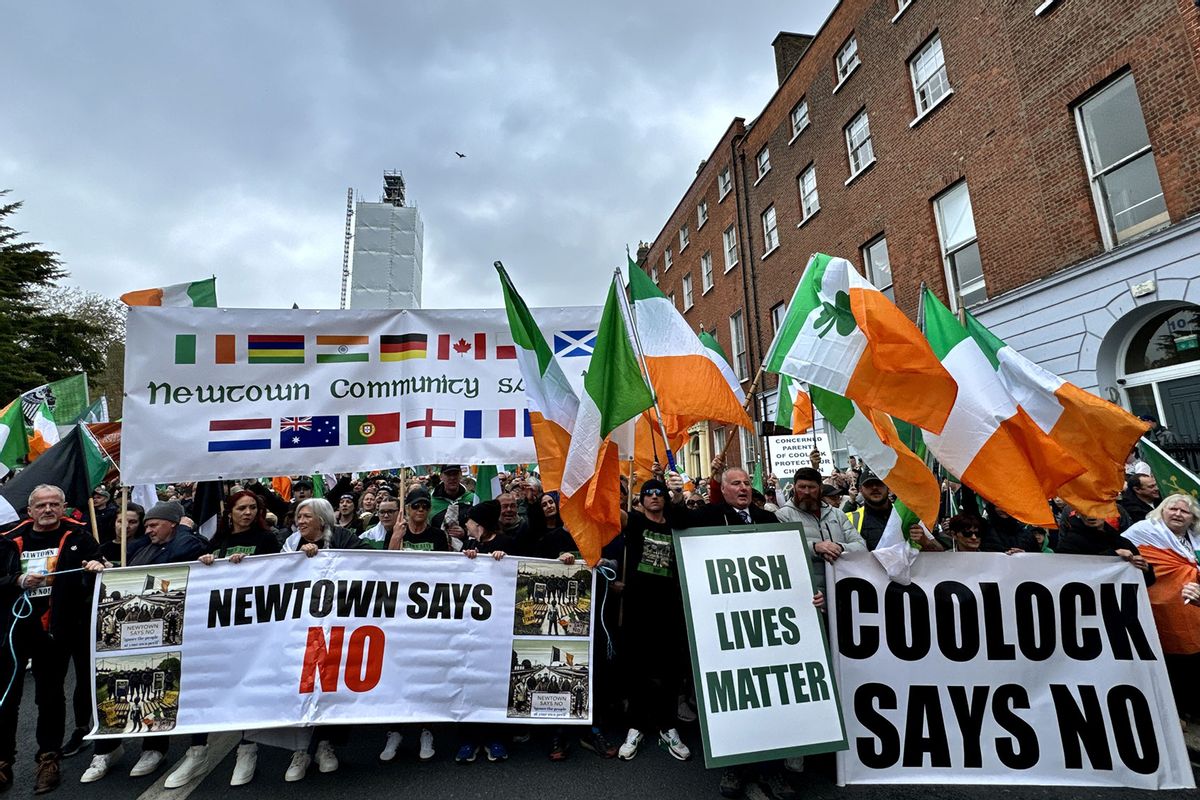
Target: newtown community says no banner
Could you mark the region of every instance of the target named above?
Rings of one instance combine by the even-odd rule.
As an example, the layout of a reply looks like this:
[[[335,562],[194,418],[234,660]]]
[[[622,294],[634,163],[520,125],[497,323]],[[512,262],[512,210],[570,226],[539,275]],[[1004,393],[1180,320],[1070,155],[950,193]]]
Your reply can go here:
[[[469,559],[459,554],[323,550],[311,559],[299,553],[249,557],[237,565],[225,561],[107,570],[97,582],[93,621],[94,737],[246,730],[332,723],[474,722],[587,723],[591,720],[593,575],[585,566],[517,557]]]
[[[264,475],[331,473],[436,463],[522,463],[536,460],[523,382],[505,310],[278,310],[134,307],[129,310],[125,375],[123,480],[132,484]],[[532,310],[567,378],[580,392],[601,316],[599,307],[563,307]]]
[[[830,624],[836,643],[836,672],[850,743],[849,750],[839,754],[839,778],[846,783],[970,783],[1113,786],[1150,789],[1193,788],[1193,779],[1142,574],[1120,559],[1069,555],[924,553],[913,564],[911,585],[891,582],[871,553],[849,553],[829,568]]]

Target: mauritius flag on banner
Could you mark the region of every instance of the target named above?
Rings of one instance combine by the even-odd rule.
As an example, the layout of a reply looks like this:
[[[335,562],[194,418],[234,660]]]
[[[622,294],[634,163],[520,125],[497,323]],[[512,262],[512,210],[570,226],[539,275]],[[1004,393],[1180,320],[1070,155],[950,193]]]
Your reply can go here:
[[[248,344],[248,361],[252,364],[303,364],[305,357],[305,341],[303,335],[284,335],[280,334],[262,335],[251,334],[247,336]]]

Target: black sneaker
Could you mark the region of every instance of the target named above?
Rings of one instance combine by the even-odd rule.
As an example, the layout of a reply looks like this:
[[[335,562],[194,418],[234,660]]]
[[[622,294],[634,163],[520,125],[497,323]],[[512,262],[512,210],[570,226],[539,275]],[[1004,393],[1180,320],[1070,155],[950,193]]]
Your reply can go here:
[[[568,756],[568,743],[565,737],[557,734],[553,736],[551,747],[548,756],[551,761],[564,761]]]
[[[61,752],[64,757],[69,757],[74,755],[86,748],[89,743],[84,738],[88,729],[80,728],[75,728],[63,747]]]
[[[617,754],[619,746],[608,741],[601,731],[589,731],[579,738],[579,742],[581,747],[594,753],[602,758],[609,759],[614,758]]]
[[[780,771],[774,770],[760,775],[760,783],[775,800],[795,800],[797,793]]]
[[[742,777],[735,769],[726,768],[723,772],[720,782],[720,794],[726,798],[738,798],[742,796],[744,788]]]

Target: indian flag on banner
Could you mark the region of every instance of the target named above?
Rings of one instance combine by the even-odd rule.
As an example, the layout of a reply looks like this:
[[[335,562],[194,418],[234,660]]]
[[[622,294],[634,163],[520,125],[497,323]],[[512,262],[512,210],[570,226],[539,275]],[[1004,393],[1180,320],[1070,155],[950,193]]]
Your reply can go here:
[[[893,503],[891,513],[876,547],[872,552],[877,560],[887,573],[890,580],[906,585],[911,582],[911,567],[920,551],[920,547],[911,542],[910,530],[913,525],[919,525],[928,533],[928,528],[921,522],[917,514],[913,513],[900,499]]]
[[[25,459],[28,452],[28,443],[25,432],[25,427],[21,404],[19,401],[14,401],[0,413],[0,478],[13,470]]]
[[[584,382],[584,393],[581,397],[561,482],[561,515],[587,563],[594,565],[599,558],[601,547],[613,538],[620,530],[620,474],[617,445],[610,437],[621,426],[634,419],[652,404],[652,395],[642,376],[632,346],[619,295],[620,287],[614,276],[603,312],[594,350]],[[544,461],[539,454],[544,474]]]
[[[814,423],[812,402],[808,394],[801,387],[800,383],[786,375],[779,375],[777,411],[774,423],[777,427],[790,430],[793,435],[801,434],[812,428]]]
[[[766,357],[766,370],[786,374],[855,401],[862,407],[881,411],[940,433],[954,404],[957,387],[912,322],[893,303],[855,271],[848,261],[819,253],[811,259],[794,294],[784,320]]]
[[[863,460],[897,497],[904,501],[920,520],[932,526],[937,518],[940,497],[938,481],[923,461],[905,445],[891,418],[881,412],[866,410],[851,400],[815,386],[809,386],[813,404],[826,420],[842,434]]]
[[[48,405],[43,402],[38,407],[34,415],[28,438],[28,457],[31,462],[43,454],[59,441],[59,432],[52,413]]]
[[[215,276],[201,281],[171,285],[164,287],[132,291],[122,295],[120,299],[129,306],[213,307],[217,307]]]
[[[940,435],[926,431],[925,438],[930,451],[941,464],[981,496],[1024,523],[1046,527],[1057,526],[1047,501],[1065,484],[1081,476],[1086,469],[1070,453],[1039,428],[1037,423],[1013,399],[988,357],[950,311],[926,288],[922,297],[926,334],[934,351],[960,387],[953,410]]]
[[[553,491],[560,487],[579,407],[579,401],[527,306],[516,290],[503,267],[497,263],[512,338],[515,344],[517,359],[525,388],[530,422],[544,490]]]
[[[339,363],[354,363],[369,362],[370,337],[364,335],[316,335],[316,360],[318,364]]]
[[[1058,495],[1073,508],[1089,517],[1110,518],[1118,515],[1114,500],[1125,484],[1124,459],[1150,426],[1123,409],[1048,372],[997,337],[970,314],[965,312],[966,329],[985,356],[1009,394],[1045,434],[1063,447],[1087,471],[1059,487]]]

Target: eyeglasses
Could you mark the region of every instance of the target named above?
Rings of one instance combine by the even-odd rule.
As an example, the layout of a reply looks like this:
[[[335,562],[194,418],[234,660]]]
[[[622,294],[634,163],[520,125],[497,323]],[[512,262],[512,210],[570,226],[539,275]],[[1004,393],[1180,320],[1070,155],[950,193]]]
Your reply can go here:
[[[660,489],[656,488],[651,488],[649,489],[645,489],[640,493],[644,496],[650,496],[659,497],[663,496],[664,492]]]
[[[396,514],[398,513],[398,509],[378,509],[378,513],[380,516]]]

